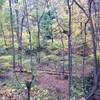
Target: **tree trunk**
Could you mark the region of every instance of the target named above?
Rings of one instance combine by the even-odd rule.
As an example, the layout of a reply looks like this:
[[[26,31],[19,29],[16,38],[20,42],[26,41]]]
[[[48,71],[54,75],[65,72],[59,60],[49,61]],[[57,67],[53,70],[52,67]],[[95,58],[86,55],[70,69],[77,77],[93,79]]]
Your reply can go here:
[[[71,13],[71,9],[70,0],[67,0],[68,10],[69,19],[68,24],[69,28],[68,29],[68,35],[67,33],[68,39],[68,63],[69,77],[69,100],[71,99],[71,87],[72,81],[71,83],[72,79],[72,47],[71,40],[72,30],[71,25],[72,21],[70,20],[72,19],[71,16],[72,18]]]
[[[15,9],[16,15],[16,31],[18,44],[18,57],[19,63],[18,64],[20,68],[20,71],[22,71],[22,39],[20,31],[20,28],[19,23],[20,25],[19,20],[19,13],[18,9]],[[18,4],[18,0],[15,0],[15,3]]]
[[[13,61],[13,68],[15,71],[15,49],[14,42],[14,38],[13,25],[13,18],[12,9],[11,0],[9,0],[9,4],[10,14],[10,23],[11,27],[12,39],[12,47],[13,53],[12,51]]]

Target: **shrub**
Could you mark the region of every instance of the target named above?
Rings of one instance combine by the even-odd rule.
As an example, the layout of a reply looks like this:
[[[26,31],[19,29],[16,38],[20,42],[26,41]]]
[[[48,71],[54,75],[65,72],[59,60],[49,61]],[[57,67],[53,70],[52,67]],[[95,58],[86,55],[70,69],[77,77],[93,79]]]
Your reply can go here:
[[[72,79],[72,88],[71,86],[72,94],[72,100],[78,100],[78,99],[84,95],[83,91],[82,90],[82,85],[81,78],[77,77],[78,76],[73,76]],[[75,98],[76,99],[74,99],[74,98]]]
[[[56,62],[59,61],[59,57],[54,55],[49,55],[47,56],[42,58],[41,61],[44,62],[52,61]]]
[[[5,48],[0,48],[0,55],[8,54],[7,53],[7,49]]]
[[[25,50],[25,54],[28,55],[30,55],[31,54],[33,50],[32,50],[28,47],[23,50]]]
[[[92,53],[88,58],[88,62],[91,63],[93,63],[93,60],[94,58]],[[97,53],[97,59],[98,65],[100,62],[100,53],[98,51]]]
[[[49,48],[53,50],[60,49],[62,48],[62,45],[60,41],[53,41],[55,42],[51,43]]]

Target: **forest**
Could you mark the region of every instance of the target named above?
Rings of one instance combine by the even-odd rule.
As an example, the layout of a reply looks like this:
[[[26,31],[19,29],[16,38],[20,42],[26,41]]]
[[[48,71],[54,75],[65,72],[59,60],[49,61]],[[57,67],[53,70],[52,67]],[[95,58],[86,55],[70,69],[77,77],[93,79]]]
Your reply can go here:
[[[100,0],[0,0],[0,100],[100,100]]]

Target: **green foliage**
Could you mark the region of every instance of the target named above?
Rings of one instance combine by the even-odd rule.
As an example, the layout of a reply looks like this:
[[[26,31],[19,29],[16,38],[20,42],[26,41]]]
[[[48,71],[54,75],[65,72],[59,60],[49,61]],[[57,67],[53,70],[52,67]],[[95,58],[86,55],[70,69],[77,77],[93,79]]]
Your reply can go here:
[[[33,97],[32,98],[32,99],[37,100],[43,100],[48,98],[48,90],[42,88],[35,85],[32,87],[32,93],[33,91],[36,95]]]
[[[92,88],[93,86],[93,71],[90,73],[86,76],[85,75],[84,81],[85,79],[85,93],[88,94]]]
[[[51,61],[55,61],[55,62],[59,60],[59,57],[55,55],[50,55],[43,57],[41,60],[41,62],[46,62]]]
[[[47,48],[47,40],[43,39],[42,41],[41,39],[40,48],[42,50],[43,50]]]
[[[77,97],[81,97],[85,95],[84,94],[82,90],[82,85],[81,78],[77,77],[78,76],[73,76],[72,79],[72,88],[71,86],[72,94],[72,100],[73,100],[74,97],[75,99],[75,100],[79,98]]]
[[[51,39],[52,38],[52,34],[51,29],[50,30],[52,23],[53,25],[53,19],[55,19],[55,14],[54,16],[55,11],[56,10],[52,8],[48,8],[45,12],[41,20],[40,26],[42,30],[43,34],[43,38],[46,40]],[[45,40],[44,42],[46,42]]]
[[[6,8],[1,14],[1,16],[2,20],[1,20],[5,26],[6,25],[10,23],[9,22],[10,17],[8,12]]]
[[[82,42],[81,35],[79,34],[75,36],[72,41],[73,45],[81,45],[83,41]]]
[[[83,58],[82,57],[77,55],[73,55],[73,62],[72,63],[74,67],[75,65],[75,68],[79,68],[83,66],[82,65],[80,62],[81,62]]]
[[[60,89],[58,88],[56,88],[56,92],[55,95],[57,100],[61,100],[63,97],[63,96]]]
[[[31,55],[29,54],[33,53],[33,50],[30,49],[30,47],[28,47],[23,50],[25,50],[25,54],[27,55]]]
[[[0,0],[0,6],[2,6],[5,2],[7,0]]]
[[[83,77],[79,77],[75,76],[72,77],[72,88],[71,86],[72,94],[72,100],[79,100],[80,97],[84,97],[84,95],[88,95],[88,93],[92,90],[93,84],[93,71],[90,72],[92,73],[87,74],[84,78],[84,90],[82,89],[83,85],[82,80]],[[100,94],[100,84],[96,92],[94,93],[96,94]],[[85,92],[85,93],[84,94],[84,92]]]
[[[92,53],[88,58],[88,62],[91,63],[93,63],[94,57]],[[97,62],[100,62],[100,54],[98,50],[97,55]]]
[[[12,56],[10,55],[5,55],[0,57],[0,61],[5,62],[9,62],[12,58]]]
[[[32,45],[34,49],[36,46],[37,41],[36,38],[37,40],[36,36],[37,37],[34,31],[31,33],[32,37],[31,40],[32,38]]]
[[[42,51],[40,55],[41,59],[42,58],[46,56],[46,53]]]
[[[8,53],[7,52],[6,48],[0,48],[0,55],[4,55]]]
[[[52,44],[51,42],[49,48],[53,50],[60,49],[62,48],[62,45],[60,41],[59,40],[55,40]]]
[[[1,49],[4,45],[3,39],[1,37],[0,39],[0,47]]]

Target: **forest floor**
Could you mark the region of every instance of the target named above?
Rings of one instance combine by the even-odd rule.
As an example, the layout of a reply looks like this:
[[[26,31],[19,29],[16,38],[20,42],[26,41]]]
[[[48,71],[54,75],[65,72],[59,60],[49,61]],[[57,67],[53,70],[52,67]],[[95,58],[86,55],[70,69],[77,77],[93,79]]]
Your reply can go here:
[[[33,83],[31,91],[31,96],[32,100],[63,100],[67,100],[68,97],[67,96],[68,93],[65,91],[68,91],[68,72],[66,71],[67,72],[63,75],[64,74],[59,74],[59,71],[56,71],[53,66],[49,64],[49,66],[45,66],[44,68],[37,67],[38,70],[36,72],[35,81]],[[0,60],[0,100],[27,100],[27,90],[25,86],[25,81],[30,80],[31,78],[31,73],[29,72],[20,72],[16,66],[16,70],[17,69],[16,73],[17,74],[13,73],[12,66],[11,62],[7,62],[11,59],[9,58],[8,60],[6,57],[2,57],[1,55]],[[77,75],[79,78],[82,74],[82,68],[74,67],[73,66],[74,73],[73,71],[73,75]],[[92,67],[88,64],[86,68],[85,66],[85,74],[89,73],[91,68]],[[39,66],[41,65],[36,65]],[[66,75],[67,73],[67,77]],[[91,67],[88,67],[89,66]],[[44,99],[43,98],[44,96]]]

